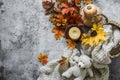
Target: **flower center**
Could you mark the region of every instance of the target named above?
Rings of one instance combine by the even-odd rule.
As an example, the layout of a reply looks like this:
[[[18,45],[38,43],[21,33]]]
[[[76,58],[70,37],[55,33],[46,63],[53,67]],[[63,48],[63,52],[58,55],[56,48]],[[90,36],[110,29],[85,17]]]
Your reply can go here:
[[[93,37],[97,35],[97,32],[96,31],[92,31],[91,34],[92,38]]]

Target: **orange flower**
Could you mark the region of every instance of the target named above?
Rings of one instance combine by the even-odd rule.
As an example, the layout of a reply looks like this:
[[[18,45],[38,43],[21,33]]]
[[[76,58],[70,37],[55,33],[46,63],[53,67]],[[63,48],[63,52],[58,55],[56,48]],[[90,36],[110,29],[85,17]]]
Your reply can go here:
[[[57,62],[62,66],[64,66],[67,60],[67,58],[63,56],[61,56],[61,59]]]
[[[74,49],[76,47],[77,43],[75,41],[68,39],[67,40],[67,45],[68,47],[72,47]]]
[[[63,30],[58,28],[59,27],[54,27],[52,30],[53,33],[55,33],[55,37],[57,41],[58,40],[62,37],[64,36],[64,31]]]
[[[48,54],[44,54],[40,53],[38,56],[39,63],[40,62],[43,64],[47,64],[48,62]]]

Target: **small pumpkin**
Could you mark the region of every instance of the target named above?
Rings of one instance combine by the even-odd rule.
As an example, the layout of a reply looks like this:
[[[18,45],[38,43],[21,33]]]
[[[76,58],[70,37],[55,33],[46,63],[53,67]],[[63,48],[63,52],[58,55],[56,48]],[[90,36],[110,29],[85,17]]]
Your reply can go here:
[[[83,8],[83,10],[85,17],[89,18],[88,19],[93,17],[93,16],[97,14],[97,7],[94,5],[90,4],[86,6]]]
[[[92,4],[89,4],[87,5],[83,8],[81,12],[82,18],[83,21],[86,26],[92,26],[92,18],[97,14],[101,14],[102,13],[99,7],[96,6]],[[95,23],[96,22],[100,21],[102,17],[100,16],[99,16],[95,19]]]

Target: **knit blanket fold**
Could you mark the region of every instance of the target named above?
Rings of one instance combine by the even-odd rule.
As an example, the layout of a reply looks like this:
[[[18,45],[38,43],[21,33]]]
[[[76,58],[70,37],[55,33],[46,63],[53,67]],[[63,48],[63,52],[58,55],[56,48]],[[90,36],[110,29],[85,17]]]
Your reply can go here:
[[[120,33],[119,29],[115,28],[112,27],[114,26],[108,25],[104,25],[104,29],[106,33],[106,40],[105,42],[101,42],[99,45],[94,47],[82,46],[82,50],[84,53],[85,54],[90,56],[93,60],[93,70],[92,68],[94,75],[94,77],[90,78],[91,77],[86,77],[85,80],[108,80],[109,76],[109,69],[108,64],[112,63],[111,62],[110,55],[109,53],[113,47],[114,47],[119,43],[120,39]],[[36,80],[62,80],[61,74],[59,70],[59,64],[54,68],[53,73],[52,71],[49,75],[47,74],[41,73],[38,79]],[[72,53],[72,54],[76,51],[72,51],[72,50],[68,48],[65,50],[64,51],[65,54]],[[69,78],[71,79],[65,79],[68,80],[73,80],[73,78]]]

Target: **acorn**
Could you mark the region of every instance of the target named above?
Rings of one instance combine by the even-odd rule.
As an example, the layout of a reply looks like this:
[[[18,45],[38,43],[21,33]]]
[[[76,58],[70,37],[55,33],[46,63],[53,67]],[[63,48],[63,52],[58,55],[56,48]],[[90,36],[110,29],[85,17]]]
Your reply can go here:
[[[65,34],[67,39],[69,39],[77,41],[81,36],[82,32],[80,28],[81,27],[76,26],[72,26],[67,29]]]

